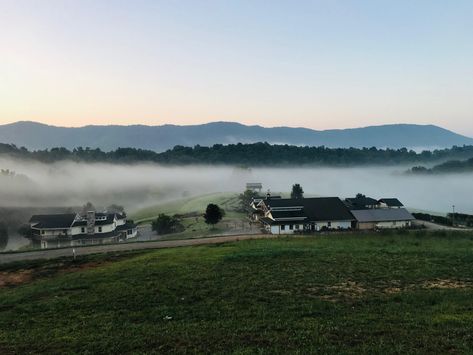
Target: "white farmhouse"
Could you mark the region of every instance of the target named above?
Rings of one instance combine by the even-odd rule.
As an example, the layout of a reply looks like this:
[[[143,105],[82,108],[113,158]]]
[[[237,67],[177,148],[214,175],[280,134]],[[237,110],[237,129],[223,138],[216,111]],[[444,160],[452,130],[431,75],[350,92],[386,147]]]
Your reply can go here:
[[[32,232],[33,239],[40,242],[41,248],[45,248],[94,244],[98,244],[110,242],[115,242],[132,238],[137,237],[137,226],[131,221],[127,220],[125,213],[97,213],[94,211],[89,211],[85,216],[75,213],[43,215],[33,215],[29,221]]]

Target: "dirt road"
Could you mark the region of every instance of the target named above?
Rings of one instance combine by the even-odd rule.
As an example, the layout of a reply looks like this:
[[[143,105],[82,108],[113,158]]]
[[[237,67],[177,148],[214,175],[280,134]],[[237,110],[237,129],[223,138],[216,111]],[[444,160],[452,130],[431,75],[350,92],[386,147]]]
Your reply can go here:
[[[270,238],[279,237],[275,235],[257,234],[259,235],[240,235],[224,236],[190,239],[166,241],[155,241],[149,242],[100,245],[77,247],[75,249],[76,256],[99,253],[136,250],[153,249],[167,248],[198,245],[215,244],[244,240]],[[73,256],[72,248],[63,248],[59,249],[40,250],[17,253],[0,253],[0,264],[18,261],[42,259],[51,259],[61,257]]]

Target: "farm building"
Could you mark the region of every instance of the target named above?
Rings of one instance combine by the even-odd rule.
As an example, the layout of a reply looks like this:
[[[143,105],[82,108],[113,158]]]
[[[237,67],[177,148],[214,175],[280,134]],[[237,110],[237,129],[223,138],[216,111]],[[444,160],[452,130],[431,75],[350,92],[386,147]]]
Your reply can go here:
[[[376,209],[354,210],[351,211],[357,222],[357,229],[363,230],[382,229],[390,229],[411,227],[411,222],[415,219],[405,208],[380,208]]]
[[[337,197],[324,197],[326,198],[276,199],[269,198],[261,201],[259,206],[264,217],[258,218],[266,231],[272,234],[291,234],[295,232],[350,229],[356,225],[355,219],[343,202]]]
[[[36,215],[32,216],[29,222],[33,239],[40,242],[42,248],[69,246],[104,243],[124,240],[136,237],[137,233],[137,226],[131,221],[126,219],[125,213],[97,213],[94,211],[90,211],[83,215],[75,213],[43,215]]]

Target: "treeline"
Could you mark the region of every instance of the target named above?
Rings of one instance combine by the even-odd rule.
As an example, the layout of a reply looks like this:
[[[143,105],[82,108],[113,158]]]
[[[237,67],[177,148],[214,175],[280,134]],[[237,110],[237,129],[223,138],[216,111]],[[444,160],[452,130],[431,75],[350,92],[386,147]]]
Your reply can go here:
[[[452,173],[469,172],[473,172],[473,158],[463,161],[459,160],[450,160],[441,164],[436,165],[431,168],[427,168],[423,166],[417,166],[412,168],[409,172],[416,174],[437,174]]]
[[[417,152],[404,148],[400,149],[352,148],[304,147],[286,145],[272,145],[267,143],[239,144],[228,145],[216,144],[210,147],[197,146],[193,147],[176,146],[172,149],[159,153],[153,151],[133,148],[119,148],[113,151],[105,152],[99,149],[83,148],[78,148],[71,150],[64,148],[55,148],[43,150],[30,151],[23,147],[19,148],[14,145],[0,144],[0,155],[7,155],[11,157],[34,160],[48,163],[65,160],[88,162],[110,162],[114,163],[153,162],[170,165],[189,164],[222,164],[256,166],[307,165],[344,166],[366,165],[370,164],[379,165],[411,164],[432,162],[450,159],[465,159],[473,157],[473,146],[454,147],[440,150]]]

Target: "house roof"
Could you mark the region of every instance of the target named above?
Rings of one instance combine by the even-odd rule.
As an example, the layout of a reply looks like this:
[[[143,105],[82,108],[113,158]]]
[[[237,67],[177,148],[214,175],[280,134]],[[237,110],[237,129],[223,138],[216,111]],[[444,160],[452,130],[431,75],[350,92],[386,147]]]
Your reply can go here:
[[[38,215],[33,215],[30,219],[29,223],[34,224],[33,226],[34,228],[55,229],[62,229],[71,227],[71,226],[74,221],[76,214],[72,213],[62,214]]]
[[[288,208],[300,206],[302,210],[301,211],[308,221],[333,221],[338,220],[349,221],[354,220],[354,218],[347,206],[337,197],[323,197],[319,198],[286,199],[279,199],[272,201],[264,201],[271,207],[271,213],[274,217],[274,213],[281,212],[283,211],[274,211],[273,208],[282,208],[286,207]],[[296,213],[299,211],[285,211],[283,212],[294,212]]]
[[[361,197],[349,198],[344,199],[351,207],[356,208],[363,208],[367,206],[371,206],[378,205],[378,201],[372,198],[364,196]]]
[[[304,207],[304,211],[308,218],[308,220],[315,221],[331,221],[338,220],[349,221],[354,220],[354,218],[350,211],[341,200],[337,197],[326,197],[322,198],[306,198],[302,199]]]
[[[404,208],[396,209],[380,209],[354,210],[353,209],[352,213],[358,222],[379,222],[402,221],[407,221],[416,219]]]
[[[137,228],[137,226],[134,222],[129,220],[130,221],[126,221],[126,223],[122,225],[117,226],[116,229],[117,230],[119,231],[124,230],[132,229]]]
[[[302,209],[298,210],[286,211],[271,211],[271,216],[275,219],[279,220],[290,219],[306,219],[306,215]]]
[[[396,198],[383,198],[378,201],[381,203],[385,203],[387,206],[392,207],[403,207],[404,205]]]

